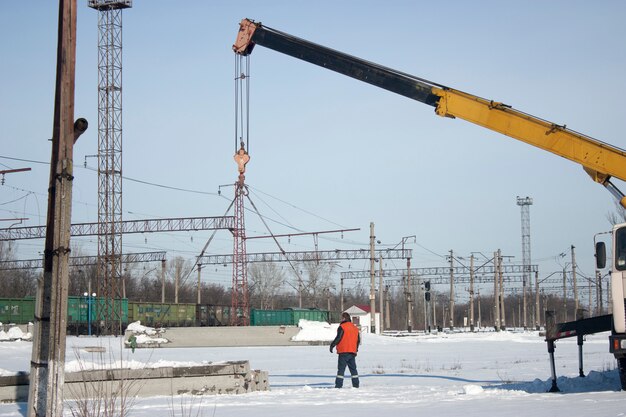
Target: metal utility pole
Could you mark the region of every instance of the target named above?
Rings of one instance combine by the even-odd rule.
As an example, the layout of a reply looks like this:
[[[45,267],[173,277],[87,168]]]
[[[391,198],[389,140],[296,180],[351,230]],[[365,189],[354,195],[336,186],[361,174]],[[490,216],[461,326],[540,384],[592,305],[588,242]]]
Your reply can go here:
[[[88,6],[99,12],[98,25],[99,38],[98,45],[98,220],[99,227],[98,240],[98,254],[100,261],[98,268],[98,293],[105,301],[103,334],[120,334],[122,318],[119,303],[117,309],[114,301],[120,298],[122,239],[121,225],[122,219],[122,10],[132,7],[132,1],[98,0],[89,0]]]
[[[375,300],[375,245],[374,224],[372,221],[370,224],[370,298],[370,329],[371,333],[376,333],[375,313],[376,309]]]
[[[450,319],[449,321],[450,325],[450,330],[453,330],[454,326],[454,307],[455,303],[454,282],[454,265],[453,250],[450,250],[450,303],[449,301]]]
[[[527,316],[526,299],[527,287],[530,282],[531,251],[530,228],[530,215],[529,208],[533,203],[533,199],[529,197],[522,198],[517,195],[517,204],[521,209],[521,224],[522,246],[522,258],[524,267],[523,282],[523,298],[524,302],[523,315],[523,326],[525,330],[527,327]]]
[[[27,413],[29,417],[40,417],[47,416],[60,417],[63,413],[63,393],[65,370],[67,305],[69,274],[68,266],[70,250],[70,236],[73,166],[73,145],[78,138],[87,128],[87,121],[81,118],[74,123],[74,103],[77,9],[75,0],[59,0],[56,82],[50,173],[48,196],[47,227],[44,255],[44,269],[43,280],[39,282],[35,307],[33,345],[31,361],[29,395]]]

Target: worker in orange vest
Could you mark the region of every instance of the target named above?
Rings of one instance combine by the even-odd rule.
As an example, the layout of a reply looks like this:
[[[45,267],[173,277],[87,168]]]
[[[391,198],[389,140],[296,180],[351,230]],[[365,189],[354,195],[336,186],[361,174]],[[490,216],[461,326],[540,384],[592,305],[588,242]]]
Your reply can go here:
[[[342,321],[338,328],[336,337],[330,345],[330,352],[332,353],[335,346],[337,347],[338,361],[338,370],[335,382],[335,388],[342,388],[345,368],[348,367],[352,378],[352,385],[355,389],[359,387],[359,378],[356,365],[356,358],[359,346],[361,341],[359,329],[352,323],[350,315],[345,312],[342,315]]]

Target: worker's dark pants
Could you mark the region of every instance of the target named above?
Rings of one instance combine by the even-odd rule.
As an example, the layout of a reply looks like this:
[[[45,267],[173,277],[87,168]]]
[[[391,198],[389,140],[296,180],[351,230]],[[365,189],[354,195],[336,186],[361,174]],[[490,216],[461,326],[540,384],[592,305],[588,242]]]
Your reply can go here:
[[[342,388],[343,384],[344,377],[344,373],[346,366],[348,367],[352,378],[352,386],[358,389],[359,385],[359,378],[357,370],[355,358],[357,354],[349,353],[340,353],[338,356],[338,370],[335,382],[335,388]]]

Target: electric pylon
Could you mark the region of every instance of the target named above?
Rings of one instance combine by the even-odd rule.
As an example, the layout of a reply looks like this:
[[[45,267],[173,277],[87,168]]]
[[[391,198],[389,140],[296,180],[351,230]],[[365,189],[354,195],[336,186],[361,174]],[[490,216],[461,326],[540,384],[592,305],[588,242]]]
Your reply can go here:
[[[244,218],[244,198],[247,194],[247,189],[245,183],[245,167],[250,159],[242,141],[241,146],[234,157],[235,161],[238,165],[239,176],[235,186],[234,212],[235,224],[233,231],[233,261],[232,298],[230,320],[232,325],[246,326],[249,325],[249,306],[247,276],[245,219]]]
[[[532,198],[528,197],[522,198],[518,196],[517,199],[517,205],[521,207],[521,221],[522,243],[522,257],[524,270],[523,277],[523,327],[527,329],[527,305],[526,301],[527,289],[530,283],[531,275],[530,265],[531,261],[530,225],[530,217],[529,208],[533,203]]]
[[[122,233],[120,225],[122,221],[122,10],[132,7],[132,1],[98,0],[89,0],[88,6],[99,12],[98,25],[99,38],[98,45],[98,208],[99,231],[98,236],[98,295],[105,301],[105,305],[101,306],[103,327],[100,331],[104,334],[120,334],[122,321],[121,308],[116,308],[115,300],[121,298],[121,273]],[[116,305],[121,307],[121,301]]]

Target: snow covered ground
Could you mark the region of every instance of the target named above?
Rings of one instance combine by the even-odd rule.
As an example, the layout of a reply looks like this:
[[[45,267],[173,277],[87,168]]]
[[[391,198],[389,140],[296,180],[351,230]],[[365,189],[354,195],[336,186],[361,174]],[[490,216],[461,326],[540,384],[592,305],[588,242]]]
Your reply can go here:
[[[621,392],[614,358],[608,352],[608,334],[589,336],[584,344],[586,378],[579,378],[576,339],[558,341],[556,352],[558,383],[561,393],[546,393],[551,384],[546,344],[537,332],[484,332],[394,337],[365,334],[357,360],[361,382],[361,389],[351,389],[348,377],[342,390],[331,389],[336,371],[336,354],[329,353],[328,346],[196,348],[177,348],[139,349],[133,354],[126,348],[121,356],[135,364],[156,363],[166,365],[249,359],[252,368],[269,371],[271,391],[239,395],[208,396],[195,398],[183,396],[140,398],[133,407],[130,415],[136,417],[179,415],[281,417],[357,416],[361,417],[433,415],[439,417],[506,416],[626,416],[626,392]],[[31,349],[30,341],[0,342],[0,375],[28,371]],[[83,352],[82,346],[105,346],[112,352],[120,352],[120,338],[69,337],[67,345],[67,368],[75,366],[76,352]],[[300,339],[309,340],[332,338],[333,328],[314,328],[305,324]],[[24,416],[26,404],[0,404],[0,416]]]

